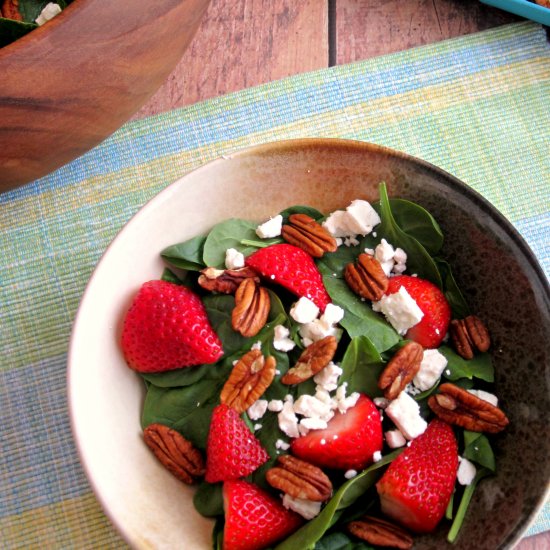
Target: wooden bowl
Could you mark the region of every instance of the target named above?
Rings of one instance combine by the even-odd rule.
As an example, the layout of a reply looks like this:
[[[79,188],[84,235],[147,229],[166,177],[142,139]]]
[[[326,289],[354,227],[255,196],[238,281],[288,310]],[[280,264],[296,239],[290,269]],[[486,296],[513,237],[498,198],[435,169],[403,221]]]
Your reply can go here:
[[[152,96],[181,58],[192,38],[208,5],[210,0],[156,0],[152,2],[141,0],[76,0],[59,15],[45,25],[0,50],[0,192],[27,183],[48,173],[79,156],[99,143],[119,127]]]

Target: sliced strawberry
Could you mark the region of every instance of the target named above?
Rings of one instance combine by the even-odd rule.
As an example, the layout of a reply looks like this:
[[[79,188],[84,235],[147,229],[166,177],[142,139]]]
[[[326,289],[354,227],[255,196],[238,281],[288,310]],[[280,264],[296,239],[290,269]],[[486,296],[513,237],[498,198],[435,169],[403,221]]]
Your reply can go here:
[[[326,429],[311,431],[305,435],[293,440],[291,444],[291,451],[295,456],[321,467],[340,469],[349,470],[347,469],[362,470],[373,461],[373,454],[382,449],[383,442],[381,418],[376,406],[366,395],[361,395],[355,406],[349,409],[343,414],[337,412],[333,418],[329,421]]]
[[[122,351],[130,368],[142,372],[159,372],[184,367],[216,362],[223,354],[221,341],[211,326],[201,299],[187,287],[160,280],[153,280],[143,284],[134,299],[124,318],[121,342]]]
[[[386,295],[394,294],[403,286],[424,314],[421,321],[407,331],[405,338],[416,341],[425,348],[437,348],[441,343],[447,332],[451,316],[451,309],[442,291],[434,284],[424,279],[405,275],[390,277]]]
[[[206,454],[207,458],[205,480],[210,483],[229,480],[234,480],[248,475],[269,459],[269,455],[235,410],[224,404],[220,404],[214,409],[208,434]]]
[[[432,420],[425,432],[411,442],[411,446],[407,449],[392,462],[376,486],[380,499],[383,513],[417,533],[431,532],[443,517],[454,488],[458,464],[457,442],[452,429],[448,424],[436,419]]]
[[[324,286],[321,275],[312,257],[302,249],[289,244],[275,244],[259,250],[247,257],[245,261],[246,265],[254,269],[265,278],[281,285],[300,297],[308,297],[322,312],[331,300]]]
[[[285,538],[295,531],[303,522],[301,516],[283,506],[279,500],[251,483],[242,480],[238,481],[226,481],[223,486],[223,494],[225,518],[223,545],[223,550],[259,550],[267,547]]]

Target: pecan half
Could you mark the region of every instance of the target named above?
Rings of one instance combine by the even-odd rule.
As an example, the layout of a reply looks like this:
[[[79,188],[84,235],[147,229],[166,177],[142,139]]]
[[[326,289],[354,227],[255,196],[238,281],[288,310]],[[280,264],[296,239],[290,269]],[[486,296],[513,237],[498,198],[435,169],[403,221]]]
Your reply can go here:
[[[333,358],[337,348],[337,342],[335,336],[327,336],[313,343],[304,350],[300,356],[295,366],[289,369],[281,378],[281,382],[288,385],[300,383],[310,378],[322,370]]]
[[[245,337],[251,337],[256,335],[263,327],[266,324],[270,308],[270,298],[267,289],[262,287],[252,278],[245,278],[240,284],[235,294],[235,306],[232,312],[232,325],[233,329]]]
[[[322,502],[328,500],[332,494],[332,483],[326,474],[319,468],[305,461],[290,455],[278,456],[278,465],[270,469],[266,472],[266,480],[273,487],[280,490],[294,498],[305,499],[318,502]]]
[[[490,338],[488,330],[482,321],[477,316],[471,315],[461,320],[452,320],[449,327],[451,339],[458,354],[467,359],[472,359],[476,351],[483,352],[487,351],[490,346]]]
[[[194,447],[192,443],[183,437],[179,432],[161,424],[156,423],[150,425],[145,428],[143,433],[144,441],[164,467],[170,471],[175,477],[187,484],[192,484],[205,474],[204,460],[199,450]]]
[[[428,399],[428,404],[431,410],[440,418],[448,423],[460,426],[468,430],[478,432],[497,433],[501,431],[509,424],[509,420],[501,409],[461,388],[451,383],[444,383],[439,388],[439,393],[432,396]]]
[[[375,546],[394,548],[406,550],[410,549],[413,544],[413,539],[409,533],[403,529],[385,520],[369,516],[365,516],[360,519],[347,524],[347,530],[354,536]]]
[[[288,219],[289,223],[282,226],[282,237],[289,243],[301,248],[314,257],[320,258],[327,252],[333,252],[337,249],[337,245],[336,241],[325,228],[308,215],[299,213],[290,215]]]
[[[356,263],[351,263],[347,265],[344,271],[344,277],[348,285],[354,293],[363,298],[374,301],[379,301],[387,289],[390,281],[384,272],[380,263],[376,258],[364,252],[358,256]]]
[[[423,347],[416,342],[409,341],[395,353],[381,374],[378,381],[378,387],[383,390],[385,399],[393,400],[399,395],[412,380],[418,371],[423,357]]]
[[[0,15],[5,18],[18,21],[23,21],[23,18],[19,10],[19,0],[4,0],[2,3],[0,0]]]
[[[251,268],[247,266],[242,268],[221,270],[213,267],[208,267],[202,270],[197,283],[203,288],[210,291],[228,294],[234,294],[244,279],[251,278],[259,283],[260,279],[257,273]]]
[[[246,410],[261,397],[272,381],[275,375],[276,365],[276,359],[270,356],[266,358],[262,355],[261,351],[257,349],[253,349],[243,355],[233,368],[232,371],[222,389],[220,397],[221,402],[233,408],[240,414]]]

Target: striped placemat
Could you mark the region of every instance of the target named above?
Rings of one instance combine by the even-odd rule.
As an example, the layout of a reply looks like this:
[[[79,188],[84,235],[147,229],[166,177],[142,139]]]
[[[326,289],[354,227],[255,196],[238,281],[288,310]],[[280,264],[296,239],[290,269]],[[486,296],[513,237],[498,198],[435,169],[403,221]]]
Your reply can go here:
[[[382,144],[428,160],[465,181],[492,202],[520,231],[534,251],[546,273],[550,275],[550,159],[550,50],[544,30],[534,23],[520,23],[473,35],[341,67],[300,75],[129,124],[92,151],[49,176],[0,197],[0,405],[2,413],[0,432],[0,546],[7,548],[118,548],[123,544],[98,506],[78,461],[69,426],[65,382],[67,344],[77,305],[93,268],[103,251],[125,222],[152,196],[188,171],[219,156],[250,145],[296,137],[334,137],[358,139]],[[550,508],[544,509],[529,534],[550,529]]]

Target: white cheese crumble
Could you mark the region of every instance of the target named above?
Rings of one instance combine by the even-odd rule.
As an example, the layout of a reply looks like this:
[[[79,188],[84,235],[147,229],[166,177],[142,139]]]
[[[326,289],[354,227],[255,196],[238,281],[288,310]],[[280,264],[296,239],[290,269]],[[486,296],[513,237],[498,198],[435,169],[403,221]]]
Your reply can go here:
[[[372,303],[372,309],[376,312],[382,312],[388,321],[400,335],[404,335],[407,331],[421,321],[424,315],[414,299],[402,285],[397,292],[389,295],[385,295],[378,301]]]
[[[407,442],[405,438],[401,432],[397,430],[390,430],[384,433],[386,442],[390,448],[399,448],[405,446]]]
[[[391,401],[385,411],[398,428],[407,439],[411,440],[422,434],[427,429],[427,424],[420,414],[420,409],[418,403],[403,390],[395,400]]]
[[[382,456],[381,451],[375,451],[373,454],[373,462],[376,463],[382,460]]]
[[[372,255],[379,261],[384,272],[388,277],[392,275],[403,273],[406,269],[407,254],[400,248],[395,248],[382,237],[381,241],[374,250],[365,248],[365,253]]]
[[[289,449],[290,448],[290,444],[281,439],[277,439],[275,443],[275,447],[278,449],[285,451]]]
[[[328,392],[336,390],[338,384],[338,380],[343,371],[340,367],[331,361],[319,372],[312,378],[317,385],[316,390],[322,389]]]
[[[289,336],[290,332],[288,328],[283,325],[277,325],[274,329],[274,333],[273,346],[276,350],[280,351],[287,352],[291,350],[295,347],[295,343]]]
[[[458,482],[462,485],[470,485],[474,479],[476,475],[476,468],[474,464],[467,459],[459,456],[459,466],[457,472],[457,478]]]
[[[348,470],[344,473],[344,477],[347,479],[351,479],[357,476],[358,472],[356,470],[350,469],[351,470]]]
[[[282,411],[283,407],[283,401],[281,400],[270,400],[268,404],[268,410],[272,412],[278,412]]]
[[[256,233],[260,238],[264,239],[273,238],[281,235],[283,218],[282,215],[279,214],[268,220],[256,228]]]
[[[256,423],[258,424],[255,424],[253,428],[255,432],[256,431],[257,431],[261,429],[262,428],[262,424]]]
[[[376,397],[372,400],[376,406],[377,407],[381,409],[386,409],[390,402],[389,400],[383,397]]]
[[[268,400],[259,399],[246,410],[248,415],[251,420],[257,420],[263,417],[267,409],[268,405]]]
[[[418,371],[413,380],[413,384],[421,391],[425,391],[433,387],[434,385],[441,376],[447,365],[447,359],[436,349],[424,349],[422,360]]]
[[[61,7],[56,3],[50,2],[45,5],[41,12],[35,20],[36,24],[40,26],[50,20],[57,15],[62,11]]]
[[[320,311],[317,305],[307,297],[301,297],[298,301],[293,304],[289,312],[291,317],[298,323],[302,324],[309,323],[315,320],[318,316]]]
[[[338,339],[342,331],[336,325],[343,319],[344,311],[341,307],[329,302],[319,319],[315,319],[310,322],[302,324],[299,329],[299,333],[302,339],[302,344],[306,347],[312,343],[330,335],[334,336]]]
[[[485,401],[489,402],[491,404],[496,407],[498,406],[498,397],[492,393],[481,390],[469,389],[471,390],[466,390],[470,393]]]
[[[261,341],[257,341],[251,346],[251,350],[261,350],[262,346],[262,342]]]
[[[294,438],[299,437],[300,433],[298,427],[298,418],[294,412],[294,405],[291,395],[289,399],[285,399],[282,410],[278,414],[278,424],[280,429],[288,436]]]
[[[237,250],[233,248],[226,249],[225,260],[225,265],[227,269],[238,269],[244,267],[245,263],[245,259],[243,254]]]
[[[380,218],[377,213],[367,201],[361,200],[354,200],[344,211],[338,210],[330,214],[323,224],[322,224],[333,237],[339,238],[343,238],[347,237],[354,238],[360,235],[364,236],[372,232],[373,227],[380,223]]]
[[[308,520],[312,519],[317,516],[320,512],[321,508],[321,502],[317,502],[304,499],[294,498],[287,494],[284,494],[282,503],[285,508],[290,509],[299,514],[303,517]]]
[[[360,396],[359,392],[353,392],[350,396],[346,396],[347,384],[346,382],[337,388],[335,398],[334,398],[336,406],[339,412],[343,414],[346,413],[348,409],[353,407],[357,402]]]

